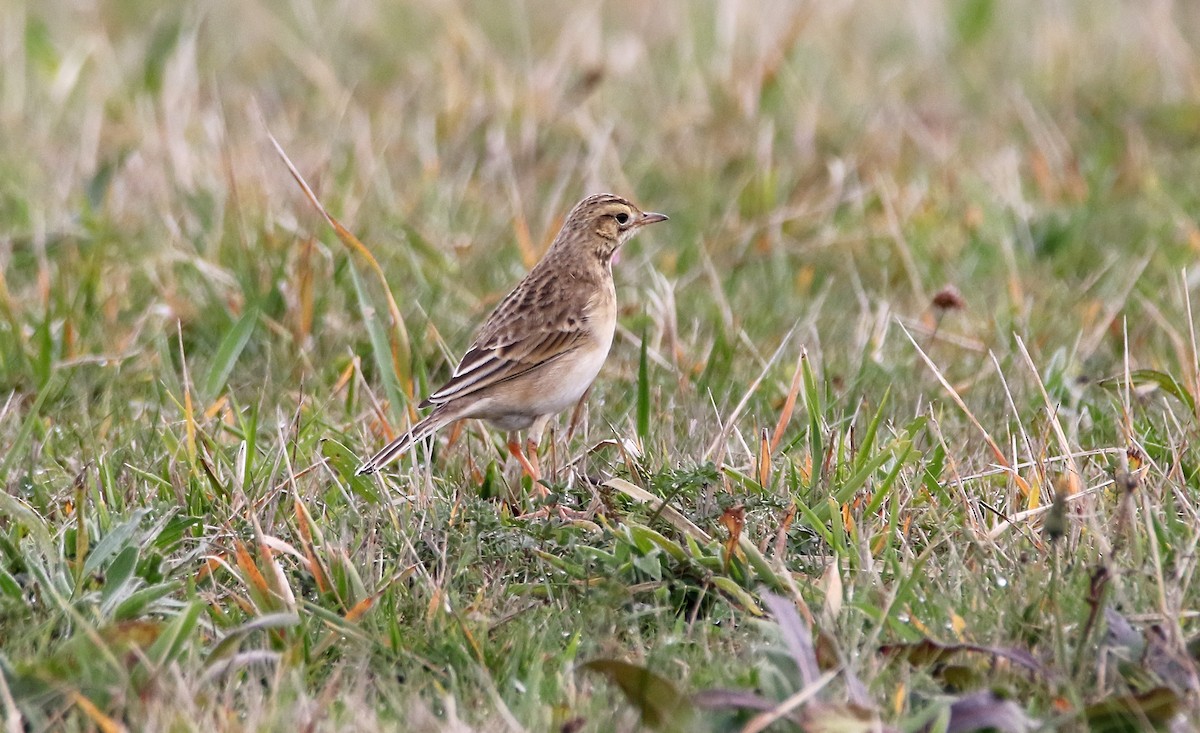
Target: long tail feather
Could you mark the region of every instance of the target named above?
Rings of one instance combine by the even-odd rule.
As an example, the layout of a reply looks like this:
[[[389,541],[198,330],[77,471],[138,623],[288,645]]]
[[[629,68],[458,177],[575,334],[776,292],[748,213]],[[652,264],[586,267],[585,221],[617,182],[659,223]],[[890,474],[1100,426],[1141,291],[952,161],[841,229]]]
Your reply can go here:
[[[365,475],[375,473],[408,452],[412,447],[447,424],[458,418],[455,410],[447,409],[449,405],[445,404],[440,406],[405,432],[390,442],[356,470],[356,475]]]

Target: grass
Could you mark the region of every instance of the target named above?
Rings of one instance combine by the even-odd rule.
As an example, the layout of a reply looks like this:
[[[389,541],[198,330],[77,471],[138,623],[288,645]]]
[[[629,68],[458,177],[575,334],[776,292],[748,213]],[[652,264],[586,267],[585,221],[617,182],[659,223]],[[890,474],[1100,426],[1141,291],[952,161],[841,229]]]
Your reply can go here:
[[[0,692],[6,730],[761,730],[1180,729],[1197,716],[1198,358],[1194,322],[1200,162],[1200,15],[1188,4],[933,2],[899,4],[377,3],[361,0],[333,8],[285,2],[204,6],[15,4],[0,9]],[[562,501],[596,510],[594,523],[523,522],[528,490],[485,425],[449,432],[382,479],[352,475],[358,460],[404,426],[490,308],[536,259],[575,199],[611,189],[672,218],[625,249],[616,268],[622,312],[615,348],[573,432],[561,417],[542,461],[557,466]],[[297,187],[269,141],[273,134],[324,205],[374,256],[343,244]]]

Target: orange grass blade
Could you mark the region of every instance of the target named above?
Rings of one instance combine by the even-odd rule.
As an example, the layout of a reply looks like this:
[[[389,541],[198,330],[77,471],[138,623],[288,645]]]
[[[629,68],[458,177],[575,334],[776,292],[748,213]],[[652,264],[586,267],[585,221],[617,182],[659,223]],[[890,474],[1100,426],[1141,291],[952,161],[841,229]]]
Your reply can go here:
[[[807,349],[802,349],[797,361],[790,388],[772,435],[770,443],[769,453],[773,455],[782,439],[786,427],[789,422],[795,406],[799,390],[802,384],[803,367],[807,357]]]
[[[969,409],[955,388],[951,385],[931,358],[924,352],[904,324],[898,323],[913,345],[919,355],[955,403],[981,435],[992,452],[998,464],[1010,470],[1013,476],[1017,477],[1016,470],[1012,470],[1009,462],[1002,451],[989,433]]]
[[[294,505],[299,533],[301,538],[301,546],[318,589],[322,593],[328,592],[332,586],[328,572],[316,552],[313,541],[313,534],[311,530],[311,516],[303,502],[298,497],[294,499]]]
[[[272,594],[269,585],[242,541],[235,539],[235,554],[237,566],[241,571],[247,584],[257,591],[264,597],[268,597]]]
[[[1019,336],[1015,337],[1020,352],[1033,377],[1047,410],[1047,415],[1062,454],[1066,457],[1068,470],[1067,485],[1073,493],[1077,493],[1083,487],[1082,474],[1071,450],[1069,443],[1058,416],[1058,408],[1051,403],[1049,395],[1023,340]],[[1037,508],[1038,504],[1034,504],[1034,497],[1030,497],[1028,509]]]
[[[772,449],[767,436],[767,430],[763,428],[760,435],[760,443],[758,456],[757,477],[760,486],[765,489],[770,485]]]
[[[414,395],[414,387],[409,366],[411,351],[409,334],[403,317],[387,283],[383,270],[368,248],[326,210],[310,187],[291,161],[273,134],[267,131],[268,136],[278,154],[307,199],[333,229],[338,237],[347,248],[361,255],[376,274],[383,287],[393,325],[393,366],[400,379],[402,388],[411,399]],[[415,419],[415,411],[410,404],[411,416]]]
[[[89,720],[93,722],[102,733],[125,733],[128,729],[121,723],[106,715],[88,698],[78,691],[71,691],[70,696],[73,703],[82,710]]]

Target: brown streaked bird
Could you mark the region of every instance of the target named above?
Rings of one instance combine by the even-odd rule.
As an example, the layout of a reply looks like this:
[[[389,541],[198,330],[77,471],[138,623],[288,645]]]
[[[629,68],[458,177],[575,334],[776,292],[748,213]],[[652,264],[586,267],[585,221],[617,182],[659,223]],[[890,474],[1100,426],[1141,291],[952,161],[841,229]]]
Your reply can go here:
[[[495,307],[448,381],[421,403],[420,407],[434,406],[433,411],[357,468],[357,475],[375,473],[447,424],[466,417],[486,420],[508,432],[508,449],[534,481],[535,488],[544,495],[536,453],[548,420],[579,401],[593,382],[609,352],[615,331],[617,307],[611,264],[613,254],[643,226],[667,220],[666,215],[643,212],[624,198],[611,194],[595,194],[576,204],[546,254],[516,287]],[[517,434],[526,429],[528,455],[523,452]]]

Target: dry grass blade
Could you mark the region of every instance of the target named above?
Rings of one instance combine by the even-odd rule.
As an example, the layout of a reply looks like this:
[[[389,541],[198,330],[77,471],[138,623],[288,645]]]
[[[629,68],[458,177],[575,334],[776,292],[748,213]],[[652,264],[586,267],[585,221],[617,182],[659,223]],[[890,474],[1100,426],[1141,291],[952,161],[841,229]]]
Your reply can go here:
[[[991,540],[995,540],[1020,522],[1040,516],[1053,510],[1054,504],[1045,504],[1038,507],[1025,510],[1006,516],[996,525],[989,530],[987,535]],[[1113,484],[1112,479],[1062,498],[1067,503],[1079,501],[1088,497],[1094,496]],[[970,478],[964,477],[963,482]]]
[[[244,543],[240,540],[235,540],[234,545],[236,562],[248,587],[257,592],[263,597],[268,597],[272,594],[270,586],[260,571]]]
[[[697,526],[675,509],[656,496],[627,481],[614,477],[603,484],[614,489],[637,501],[648,505],[664,519],[678,530],[703,543],[711,542],[712,537]]]
[[[769,454],[774,455],[782,439],[785,429],[790,421],[803,380],[803,371],[804,363],[807,358],[807,349],[802,349],[797,361],[788,393],[771,437],[769,448]]]
[[[1090,333],[1083,339],[1077,351],[1076,358],[1083,362],[1090,358],[1100,346],[1112,327],[1117,317],[1125,310],[1130,296],[1152,259],[1152,252],[1127,270],[1130,274],[1122,291],[1114,297],[1106,298],[1106,306],[1104,312]]]
[[[760,485],[765,488],[770,485],[771,473],[771,463],[772,453],[766,427],[760,431],[760,435],[756,473],[756,477]]]
[[[387,580],[372,594],[362,599],[345,614],[344,619],[349,622],[356,622],[382,598],[385,592],[395,584],[408,578],[414,574],[416,565],[411,565],[406,568],[395,573]]]
[[[906,328],[927,338],[932,341],[934,340],[953,345],[962,349],[984,354],[987,350],[987,346],[979,340],[958,334],[948,332],[943,328],[936,328],[922,323],[918,320],[898,315],[894,315],[895,320]]]
[[[332,588],[329,572],[324,563],[317,553],[313,541],[312,518],[305,505],[298,496],[293,499],[294,508],[303,551],[310,571],[319,592],[326,593]]]
[[[189,466],[195,468],[197,460],[197,427],[195,417],[195,410],[192,397],[192,383],[188,369],[187,360],[183,345],[182,324],[176,321],[176,333],[180,355],[180,361],[183,374],[183,408],[186,431],[186,444]]]
[[[822,675],[815,681],[789,697],[772,710],[755,716],[743,728],[741,733],[760,733],[801,706],[812,699],[830,682],[837,676],[837,670],[830,670]]]
[[[1019,335],[1015,339],[1021,354],[1032,375],[1041,395],[1047,410],[1047,416],[1054,432],[1062,455],[1066,458],[1068,473],[1069,494],[1074,494],[1082,490],[1083,482],[1081,473],[1058,416],[1058,408],[1051,403],[1049,395],[1023,340]]]
[[[723,428],[705,452],[701,460],[707,460],[723,446],[737,419],[761,384],[789,342],[794,332],[794,328],[788,331],[773,354],[763,367],[760,373],[745,392],[733,410],[724,421]],[[717,462],[723,457],[723,450],[720,451]]]
[[[1046,468],[1050,459],[1049,457],[1038,457],[1038,453],[1023,421],[1019,419],[1020,413],[1012,394],[1010,387],[995,352],[988,352],[995,369],[1008,406],[1014,417],[1020,437],[1030,461],[1025,467],[1032,467],[1039,471],[1039,477],[1045,482]],[[1020,470],[1023,465],[1017,458],[1014,447],[1014,470]]]
[[[1012,470],[1018,470],[1035,467],[1041,464],[1047,464],[1068,461],[1068,456],[1046,456],[1037,460],[1024,461],[1014,464],[1010,467],[1001,467],[984,470],[962,476],[959,480],[963,482],[974,481],[989,477],[1008,473]],[[1126,452],[1124,448],[1099,448],[1097,449],[1077,451],[1071,454],[1070,458],[1075,460],[1099,456],[1117,456]]]
[[[72,691],[70,695],[71,699],[97,727],[102,733],[124,733],[129,729],[118,721],[105,714],[88,698],[78,691]]]
[[[965,402],[932,360],[921,348],[906,327],[901,323],[899,325],[919,355],[951,398],[981,435],[990,449],[997,463],[1008,472],[1027,497],[1032,497],[1032,492],[1027,482],[1013,468],[998,445],[986,429],[967,406]]]
[[[272,133],[268,129],[267,134],[276,151],[307,199],[333,229],[340,240],[352,251],[359,253],[368,263],[379,279],[387,301],[389,313],[394,327],[392,349],[393,366],[407,395],[412,399],[414,386],[411,375],[410,362],[411,349],[408,331],[403,317],[387,283],[386,277],[379,263],[367,247],[353,234],[328,212],[297,169]],[[410,404],[411,417],[415,419],[416,415]]]
[[[293,610],[296,605],[296,598],[291,588],[286,574],[276,558],[272,546],[262,528],[259,519],[253,511],[248,512],[258,546],[260,556],[270,573],[268,581],[273,595],[284,601],[289,610]],[[289,550],[299,558],[303,557],[300,552],[289,546]]]

